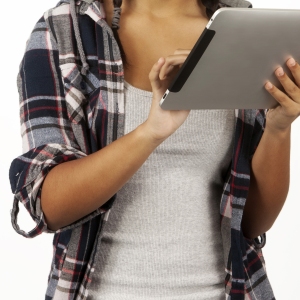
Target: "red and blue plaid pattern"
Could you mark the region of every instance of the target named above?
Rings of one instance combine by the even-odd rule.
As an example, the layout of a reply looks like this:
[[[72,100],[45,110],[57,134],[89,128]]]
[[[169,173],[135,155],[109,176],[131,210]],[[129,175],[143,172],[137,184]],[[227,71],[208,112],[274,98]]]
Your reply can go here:
[[[89,5],[86,11],[77,15],[84,49],[90,69],[85,76],[80,73],[81,66],[70,13],[69,0],[61,0],[54,9],[49,9],[37,23],[29,38],[18,76],[18,86],[20,97],[21,130],[23,142],[23,154],[13,161],[10,170],[10,178],[12,190],[15,195],[12,213],[12,224],[16,231],[26,237],[31,238],[45,231],[51,232],[48,228],[40,205],[41,186],[49,170],[58,164],[83,157],[97,151],[124,134],[124,79],[123,66],[118,46],[106,21],[102,4],[96,1]],[[275,299],[267,277],[261,249],[265,242],[265,235],[254,240],[245,239],[241,230],[241,221],[250,181],[250,166],[252,157],[263,133],[265,120],[265,110],[236,110],[236,124],[234,150],[231,167],[228,172],[220,204],[221,228],[224,250],[226,278],[224,295],[231,300],[253,299],[260,300],[271,300]],[[98,247],[100,233],[115,199],[115,196],[100,208],[84,218],[56,232],[53,240],[54,252],[47,291],[45,299],[89,299],[88,295],[91,273],[102,267],[94,264],[95,251]],[[21,230],[17,224],[18,202],[22,202],[36,223],[36,227],[28,233]],[[81,1],[77,1],[77,7],[81,6]]]

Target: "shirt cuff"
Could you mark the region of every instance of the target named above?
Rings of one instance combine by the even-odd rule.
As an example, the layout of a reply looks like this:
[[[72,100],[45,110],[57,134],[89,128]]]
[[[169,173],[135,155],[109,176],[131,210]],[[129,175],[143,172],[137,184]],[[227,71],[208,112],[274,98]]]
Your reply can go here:
[[[16,232],[28,238],[32,238],[44,232],[55,233],[48,228],[41,206],[41,188],[45,178],[51,169],[57,165],[65,162],[81,158],[86,156],[86,154],[70,146],[55,144],[47,144],[33,149],[18,157],[12,162],[9,173],[12,192],[15,194],[11,214],[12,225]],[[17,218],[19,211],[19,201],[23,204],[30,215],[36,224],[36,226],[31,230],[26,232],[20,228],[17,222]],[[100,208],[83,218],[57,231],[58,232],[76,227],[84,223],[107,210]]]

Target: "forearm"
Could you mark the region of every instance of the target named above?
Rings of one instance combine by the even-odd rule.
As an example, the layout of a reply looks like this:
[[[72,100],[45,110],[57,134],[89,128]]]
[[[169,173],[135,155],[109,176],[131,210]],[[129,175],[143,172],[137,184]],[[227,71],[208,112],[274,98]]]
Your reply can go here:
[[[244,211],[242,222],[242,229],[245,236],[249,238],[254,238],[270,229],[278,216],[283,206],[286,199],[289,187],[290,157],[290,139],[291,127],[283,131],[276,131],[266,128],[261,140],[252,159],[250,187],[249,192]]]
[[[160,142],[149,138],[144,132],[142,124],[137,129],[126,135],[99,151],[81,159],[68,162],[59,165],[53,168],[46,177],[42,187],[41,202],[43,211],[48,225],[52,230],[56,230],[70,224],[75,221],[85,216],[100,207],[112,197],[132,176],[140,167],[159,144]]]
[[[167,88],[174,77],[171,73],[175,67],[183,64],[187,56],[186,50],[178,50],[178,54],[170,56],[167,59],[161,58],[154,64],[149,74],[149,78],[153,93],[151,108],[147,120],[136,129],[97,152],[80,159],[61,164],[53,168],[46,177],[42,187],[41,200],[42,207],[49,229],[56,230],[68,225],[92,212],[100,207],[112,197],[132,176],[137,171],[159,144],[176,131],[187,118],[189,111],[166,111],[161,109],[159,103]],[[165,79],[160,80],[160,76]]]

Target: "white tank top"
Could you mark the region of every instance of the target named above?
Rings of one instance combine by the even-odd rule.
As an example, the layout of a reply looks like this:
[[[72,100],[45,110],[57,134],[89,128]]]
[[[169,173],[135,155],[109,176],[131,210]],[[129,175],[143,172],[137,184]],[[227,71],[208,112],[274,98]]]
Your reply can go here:
[[[154,151],[143,165],[117,194],[117,198],[111,210],[108,220],[103,228],[101,241],[97,250],[95,267],[88,299],[122,300],[161,299],[168,300],[223,300],[225,296],[224,285],[225,274],[220,226],[219,207],[225,174],[230,164],[233,147],[233,138],[235,123],[234,110],[200,110],[191,112],[186,122]],[[125,134],[133,130],[147,119],[152,99],[152,93],[135,88],[125,82]]]

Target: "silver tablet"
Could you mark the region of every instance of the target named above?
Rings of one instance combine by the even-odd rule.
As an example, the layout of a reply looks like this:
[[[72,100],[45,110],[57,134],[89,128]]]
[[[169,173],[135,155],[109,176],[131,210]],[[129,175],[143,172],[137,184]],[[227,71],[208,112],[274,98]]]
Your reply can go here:
[[[273,72],[280,66],[292,77],[286,65],[286,61],[292,56],[300,63],[300,10],[278,9],[221,8],[214,14],[160,102],[162,108],[168,110],[197,109],[262,109],[275,107],[277,103],[263,87],[268,79],[277,86],[282,87]]]

